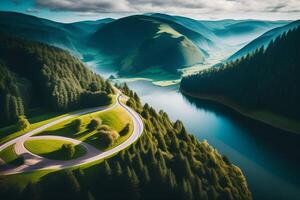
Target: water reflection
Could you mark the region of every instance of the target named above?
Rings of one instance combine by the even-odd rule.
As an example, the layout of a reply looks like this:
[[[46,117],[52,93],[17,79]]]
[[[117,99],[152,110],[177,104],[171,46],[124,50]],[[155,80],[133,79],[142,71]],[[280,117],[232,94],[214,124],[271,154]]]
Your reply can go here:
[[[185,125],[188,131],[200,139],[207,139],[210,144],[217,148],[219,152],[228,156],[232,162],[242,168],[255,199],[297,199],[300,195],[300,173],[298,170],[300,166],[299,160],[300,156],[299,148],[300,144],[300,135],[292,134],[273,128],[244,117],[237,113],[221,105],[206,101],[185,97],[179,93],[176,86],[166,88],[155,86],[148,82],[143,81],[129,83],[130,87],[138,93],[144,103],[148,103],[157,109],[162,109],[167,112],[170,118],[174,121],[179,118]]]

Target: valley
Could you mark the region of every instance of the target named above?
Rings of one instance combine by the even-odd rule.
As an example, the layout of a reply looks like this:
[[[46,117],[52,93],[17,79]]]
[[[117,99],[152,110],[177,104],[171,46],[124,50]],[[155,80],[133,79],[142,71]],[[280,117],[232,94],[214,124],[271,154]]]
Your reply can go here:
[[[226,19],[206,20],[153,12],[126,14],[120,12],[120,17],[109,17],[93,20],[88,19],[90,13],[84,13],[87,20],[66,22],[62,20],[52,22],[52,17],[42,17],[38,14],[6,11],[0,11],[0,199],[17,200],[42,200],[63,199],[82,200],[115,199],[150,200],[154,199],[205,200],[297,199],[300,195],[299,151],[300,139],[299,103],[300,25],[299,20],[237,19]],[[52,12],[65,19],[59,8],[51,8],[47,12]],[[87,6],[94,6],[92,2],[86,2]]]

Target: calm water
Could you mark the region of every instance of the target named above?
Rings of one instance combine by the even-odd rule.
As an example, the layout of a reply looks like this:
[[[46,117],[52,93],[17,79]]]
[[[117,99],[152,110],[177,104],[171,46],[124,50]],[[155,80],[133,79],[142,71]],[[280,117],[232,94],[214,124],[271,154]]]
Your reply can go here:
[[[300,199],[300,153],[299,149],[300,145],[300,135],[290,134],[253,121],[243,117],[236,113],[220,105],[203,101],[187,98],[180,94],[175,86],[166,88],[155,86],[145,80],[128,83],[131,88],[138,93],[144,103],[148,103],[158,110],[162,109],[167,112],[170,118],[174,121],[179,118],[185,125],[188,131],[201,140],[205,139],[221,153],[227,155],[231,161],[242,169],[247,179],[250,189],[253,193],[254,199]]]

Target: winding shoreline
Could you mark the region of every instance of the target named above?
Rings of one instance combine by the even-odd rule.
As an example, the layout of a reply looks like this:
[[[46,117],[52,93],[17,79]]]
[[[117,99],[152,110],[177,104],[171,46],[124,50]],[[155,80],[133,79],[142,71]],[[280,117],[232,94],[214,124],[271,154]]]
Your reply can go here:
[[[195,94],[187,92],[180,88],[180,92],[184,95],[201,100],[209,101],[212,102],[220,104],[246,117],[256,121],[259,122],[263,123],[270,126],[274,128],[276,128],[295,134],[300,134],[300,122],[295,120],[289,119],[283,116],[274,113],[268,112],[268,113],[261,111],[254,111],[248,110],[239,105],[231,100],[223,96],[217,95],[203,95]],[[267,115],[271,115],[276,118],[271,119],[270,117],[264,116],[261,114]],[[293,125],[288,125],[282,122],[282,120],[286,121],[288,124],[292,124]]]

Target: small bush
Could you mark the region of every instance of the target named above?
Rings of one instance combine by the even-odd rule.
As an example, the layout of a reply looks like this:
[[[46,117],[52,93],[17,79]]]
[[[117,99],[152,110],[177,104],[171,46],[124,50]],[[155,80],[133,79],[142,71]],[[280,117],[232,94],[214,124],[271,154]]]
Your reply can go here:
[[[29,128],[30,127],[30,123],[27,119],[25,115],[22,115],[18,117],[18,121],[17,123],[18,129],[23,131]]]
[[[97,130],[101,132],[102,131],[108,132],[113,138],[115,140],[119,138],[120,137],[119,133],[111,128],[110,126],[106,125],[101,125]]]
[[[92,119],[88,125],[87,128],[91,131],[98,129],[102,123],[101,119],[97,118],[96,119]]]
[[[127,123],[125,127],[118,133],[122,136],[126,135],[129,131],[129,123]]]
[[[113,130],[107,125],[103,125],[105,124],[102,125],[97,129],[100,130],[108,131]]]
[[[72,158],[74,156],[75,152],[75,146],[72,144],[63,144],[61,148],[62,151],[65,157],[66,156],[68,158]]]
[[[112,130],[108,133],[110,133],[114,140],[118,139],[120,136],[118,132],[114,130]]]
[[[80,119],[75,119],[75,121],[74,119],[72,123],[73,125],[75,133],[76,132],[80,132],[81,130],[82,120]]]
[[[112,145],[114,141],[114,139],[112,135],[109,131],[100,131],[97,133],[97,137],[100,144],[103,148],[106,148]]]

